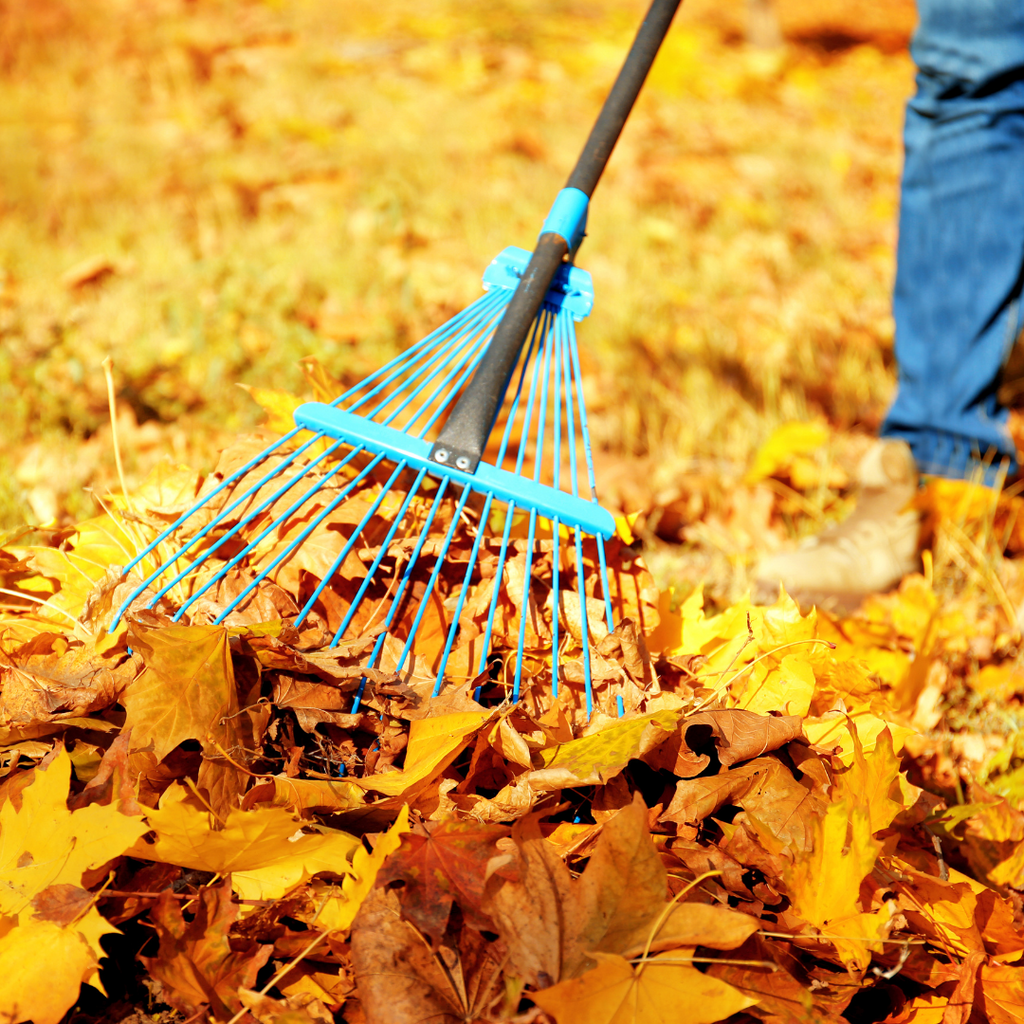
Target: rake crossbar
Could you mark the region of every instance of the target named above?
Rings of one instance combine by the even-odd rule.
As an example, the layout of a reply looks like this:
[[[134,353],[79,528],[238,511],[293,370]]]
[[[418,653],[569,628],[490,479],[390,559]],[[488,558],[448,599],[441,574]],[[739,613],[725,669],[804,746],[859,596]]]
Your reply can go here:
[[[448,477],[455,483],[481,493],[510,501],[570,527],[578,527],[588,533],[609,539],[615,532],[615,518],[595,501],[583,499],[481,461],[473,475],[449,465],[440,465],[430,459],[430,443],[403,432],[322,403],[306,403],[295,410],[294,417],[297,425],[396,461],[402,461],[407,467],[428,470],[432,475]]]

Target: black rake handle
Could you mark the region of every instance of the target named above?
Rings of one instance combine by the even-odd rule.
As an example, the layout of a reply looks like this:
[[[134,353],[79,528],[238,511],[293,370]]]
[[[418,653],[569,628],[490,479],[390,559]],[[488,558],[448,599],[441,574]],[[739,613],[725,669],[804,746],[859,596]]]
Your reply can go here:
[[[431,459],[442,464],[452,464],[466,472],[475,472],[526,339],[559,266],[581,241],[587,204],[600,178],[666,34],[681,0],[653,0],[566,186],[552,208],[527,267],[475,373],[442,428],[431,452]]]

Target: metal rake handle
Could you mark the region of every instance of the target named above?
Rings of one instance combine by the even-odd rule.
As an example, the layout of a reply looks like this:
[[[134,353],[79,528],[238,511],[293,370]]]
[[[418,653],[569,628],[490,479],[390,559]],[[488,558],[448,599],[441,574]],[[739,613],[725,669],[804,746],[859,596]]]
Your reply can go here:
[[[681,0],[653,0],[565,188],[560,192],[545,221],[533,255],[476,371],[445,423],[431,449],[430,458],[439,464],[453,464],[462,472],[475,473],[524,343],[554,276],[565,257],[574,254],[583,237],[589,200],[602,174]]]

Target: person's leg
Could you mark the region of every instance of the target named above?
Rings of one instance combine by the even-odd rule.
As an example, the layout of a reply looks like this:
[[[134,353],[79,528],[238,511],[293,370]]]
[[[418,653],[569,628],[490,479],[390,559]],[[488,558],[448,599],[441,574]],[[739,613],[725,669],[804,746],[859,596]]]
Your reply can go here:
[[[993,482],[1003,462],[1016,470],[1015,450],[1007,429],[1008,414],[996,401],[999,372],[1022,327],[1021,289],[1024,282],[1024,65],[1007,67],[985,63],[991,49],[994,58],[1009,59],[1005,34],[991,40],[980,38],[977,24],[962,39],[955,34],[958,18],[969,13],[976,3],[956,0],[955,18],[949,9],[952,0],[922,0],[922,22],[912,50],[919,65],[916,96],[908,103],[894,306],[899,385],[881,435],[907,440],[922,473],[969,478],[984,461],[987,481]]]
[[[911,50],[918,67],[916,96],[908,103],[894,307],[899,387],[882,429],[882,437],[860,468],[861,498],[849,519],[813,538],[795,552],[765,558],[753,571],[762,592],[781,583],[803,599],[844,598],[889,588],[917,565],[918,516],[905,508],[916,487],[916,472],[963,478],[981,472],[993,483],[1002,467],[1017,469],[1015,451],[1007,427],[1008,413],[995,401],[1000,370],[1021,328],[1024,269],[1024,4],[1017,0],[918,0],[920,23]]]

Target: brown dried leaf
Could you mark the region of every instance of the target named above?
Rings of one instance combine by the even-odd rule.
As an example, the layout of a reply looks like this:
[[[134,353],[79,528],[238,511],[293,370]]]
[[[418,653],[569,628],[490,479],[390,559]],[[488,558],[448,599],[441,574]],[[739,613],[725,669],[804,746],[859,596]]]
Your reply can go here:
[[[493,920],[507,947],[515,971],[541,989],[583,973],[595,966],[590,952],[621,953],[637,941],[638,934],[651,927],[663,908],[666,892],[666,874],[648,834],[646,807],[638,794],[632,803],[606,822],[583,877],[575,882],[553,846],[541,837],[538,815],[530,815],[513,826],[514,856],[493,861],[483,909]]]
[[[241,724],[227,631],[224,627],[175,625],[154,629],[146,628],[136,619],[128,627],[132,645],[141,654],[145,669],[125,693],[123,701],[127,714],[125,726],[133,729],[133,741],[138,749],[150,746],[159,761],[186,739],[197,739],[212,753],[232,751],[241,741]]]
[[[192,920],[188,922],[183,917],[180,904],[168,891],[149,912],[160,943],[158,956],[139,958],[153,977],[162,984],[162,996],[174,1008],[187,1015],[197,1014],[208,1007],[217,1020],[227,1020],[240,1006],[238,988],[252,988],[259,971],[273,953],[273,947],[249,941],[229,938],[229,930],[238,918],[239,908],[231,902],[231,887],[224,883],[218,886],[203,888]]]
[[[75,885],[59,883],[50,886],[34,896],[31,901],[34,916],[40,919],[54,922],[64,927],[69,925],[83,914],[92,904],[95,898],[92,893]]]
[[[0,718],[8,722],[26,724],[52,721],[69,713],[81,715],[104,709],[117,702],[138,673],[138,667],[121,653],[105,656],[96,651],[94,643],[71,640],[55,633],[42,633],[10,653],[0,652]]]
[[[376,887],[365,899],[352,926],[351,952],[358,993],[368,1024],[419,1024],[426,1019],[443,1024],[461,1024],[465,1019],[464,1011],[441,965],[415,927],[403,919],[397,894],[391,890]]]
[[[725,767],[760,757],[802,736],[802,719],[797,716],[779,716],[763,715],[739,709],[725,709],[698,713],[685,718],[681,723],[679,732],[645,759],[653,766],[663,768],[682,778],[693,778],[705,770],[715,758]]]

